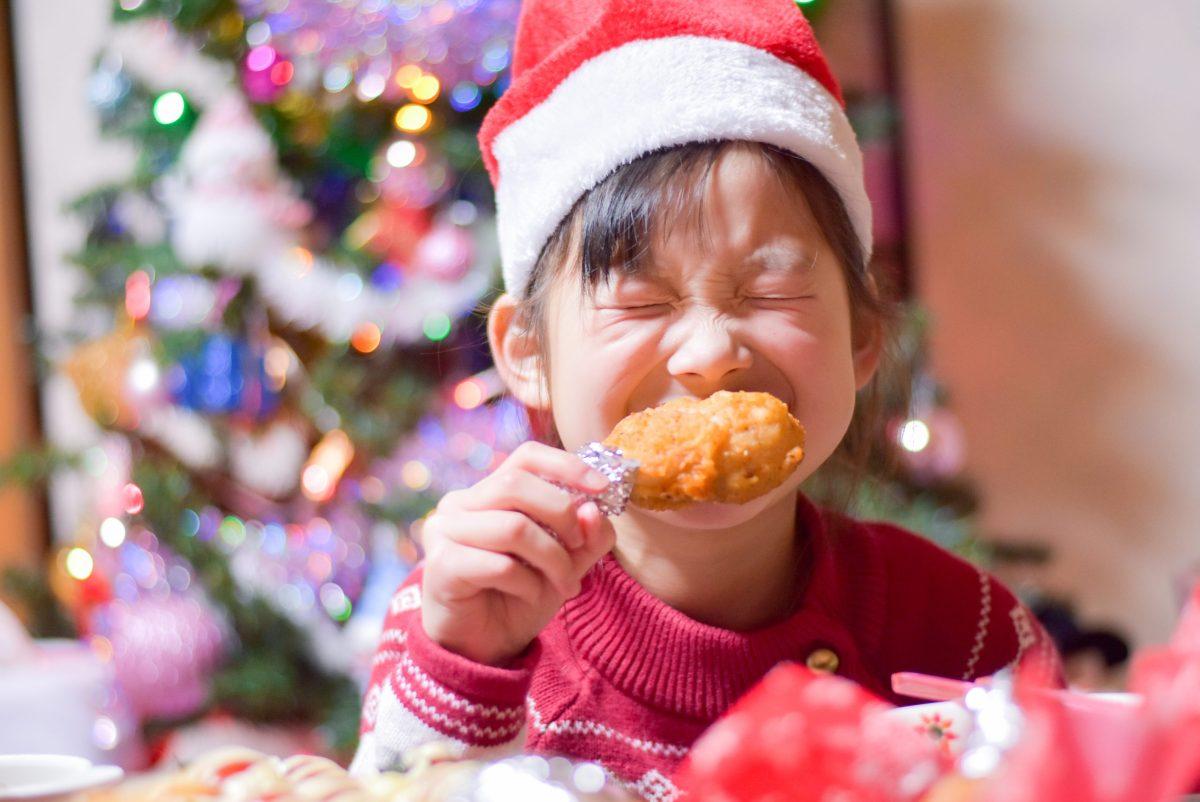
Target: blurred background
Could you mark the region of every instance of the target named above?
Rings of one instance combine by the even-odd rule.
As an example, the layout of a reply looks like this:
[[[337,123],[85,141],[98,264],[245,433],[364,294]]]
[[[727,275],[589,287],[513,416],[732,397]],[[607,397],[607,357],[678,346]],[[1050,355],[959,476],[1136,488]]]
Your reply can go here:
[[[136,768],[235,741],[282,754],[313,750],[344,757],[353,751],[361,687],[390,594],[419,558],[420,522],[445,491],[477,482],[527,435],[527,423],[490,370],[480,311],[498,289],[491,192],[474,139],[482,116],[506,86],[518,0],[13,0],[0,20],[0,640],[0,751],[65,751]],[[877,268],[907,308],[897,362],[888,373],[872,481],[848,486],[839,474],[818,475],[808,492],[830,501],[850,496],[857,515],[893,519],[995,570],[1027,599],[1057,639],[1079,687],[1120,689],[1129,649],[1165,639],[1200,562],[1200,420],[1194,413],[1200,390],[1200,95],[1184,85],[1200,65],[1200,5],[1079,0],[1040,4],[1002,0],[813,0],[801,3],[841,80],[865,154],[876,218]]]

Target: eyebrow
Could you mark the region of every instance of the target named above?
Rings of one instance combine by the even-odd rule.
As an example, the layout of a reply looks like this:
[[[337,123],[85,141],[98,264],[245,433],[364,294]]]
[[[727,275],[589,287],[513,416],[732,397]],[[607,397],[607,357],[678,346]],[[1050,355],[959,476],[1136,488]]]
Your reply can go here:
[[[816,261],[816,251],[805,247],[779,242],[772,242],[757,249],[744,260],[746,264],[759,267],[765,270],[772,270],[785,271],[797,269],[804,271],[810,270]]]

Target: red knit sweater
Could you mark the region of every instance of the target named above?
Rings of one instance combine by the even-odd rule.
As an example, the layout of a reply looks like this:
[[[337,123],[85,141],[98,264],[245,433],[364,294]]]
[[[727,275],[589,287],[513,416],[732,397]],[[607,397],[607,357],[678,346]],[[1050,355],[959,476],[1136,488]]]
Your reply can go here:
[[[984,572],[918,536],[888,524],[858,522],[819,508],[800,496],[796,531],[809,542],[799,611],[780,623],[750,632],[729,631],[696,622],[647,593],[609,554],[589,573],[578,596],[569,601],[515,666],[502,668],[478,664],[441,648],[422,631],[420,611],[420,568],[398,590],[385,625],[364,705],[361,742],[353,770],[395,767],[406,750],[433,740],[447,741],[464,755],[488,755],[523,750],[597,761],[643,797],[656,802],[678,796],[670,774],[703,730],[776,664],[785,661],[819,662],[897,704],[909,701],[890,692],[890,675],[901,670],[968,679],[988,674],[1020,659],[1038,661],[1057,671],[1057,653],[1038,623],[1004,586]]]

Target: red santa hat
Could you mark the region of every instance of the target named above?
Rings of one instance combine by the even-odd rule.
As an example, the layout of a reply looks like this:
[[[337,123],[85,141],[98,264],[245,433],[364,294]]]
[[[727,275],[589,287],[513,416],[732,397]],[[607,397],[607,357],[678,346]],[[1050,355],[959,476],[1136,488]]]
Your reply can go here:
[[[793,0],[524,0],[516,36],[511,85],[487,115],[479,134],[482,155],[496,190],[498,232],[505,285],[510,292],[522,292],[541,249],[577,200],[620,166],[661,147],[713,140],[745,140],[772,144],[799,155],[821,171],[841,197],[867,254],[871,252],[871,208],[864,187],[861,152],[846,116],[840,90],[806,21]]]

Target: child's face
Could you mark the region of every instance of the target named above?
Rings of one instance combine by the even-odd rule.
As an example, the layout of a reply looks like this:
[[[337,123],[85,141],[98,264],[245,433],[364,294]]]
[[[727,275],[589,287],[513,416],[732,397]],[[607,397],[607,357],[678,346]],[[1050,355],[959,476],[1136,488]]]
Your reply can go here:
[[[800,194],[771,173],[766,163],[751,151],[735,147],[725,152],[713,170],[704,205],[707,238],[699,238],[682,222],[652,253],[641,276],[621,276],[615,271],[588,296],[577,273],[554,283],[546,305],[550,410],[566,450],[605,438],[622,417],[677,396],[705,397],[719,390],[767,391],[784,401],[806,430],[805,458],[795,476],[771,498],[794,489],[830,456],[846,432],[853,413],[856,392],[873,374],[879,353],[876,336],[856,348],[852,336],[848,295],[841,267]]]

